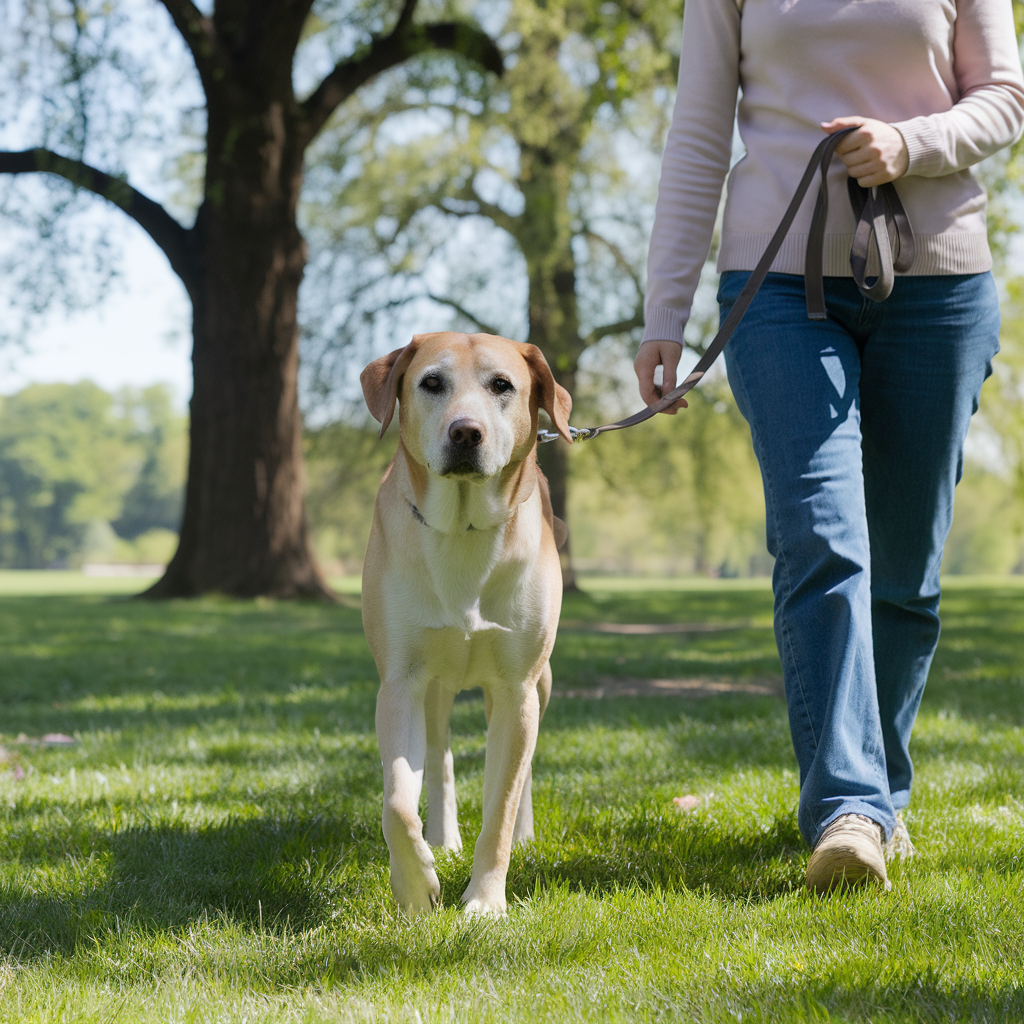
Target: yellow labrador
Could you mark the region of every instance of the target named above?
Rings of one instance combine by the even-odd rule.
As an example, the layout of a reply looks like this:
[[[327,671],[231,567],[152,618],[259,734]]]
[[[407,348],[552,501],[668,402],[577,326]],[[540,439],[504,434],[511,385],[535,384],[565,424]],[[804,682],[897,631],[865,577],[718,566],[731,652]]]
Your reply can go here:
[[[430,846],[461,850],[448,724],[454,696],[464,688],[483,686],[488,724],[484,777],[482,830],[476,843],[471,881],[462,898],[468,915],[502,915],[506,907],[505,885],[512,842],[533,837],[530,767],[539,723],[551,691],[550,657],[560,612],[561,579],[555,532],[564,538],[564,524],[553,518],[547,484],[535,461],[538,409],[543,408],[567,442],[571,398],[556,382],[540,349],[492,335],[447,332],[415,336],[409,345],[369,364],[360,376],[365,400],[384,433],[399,401],[400,443],[380,486],[363,571],[362,607],[365,632],[381,678],[375,721],[384,774],[383,830],[389,850],[391,887],[402,909],[411,916],[429,911],[438,903],[440,891]],[[425,837],[418,807],[425,774],[428,809]]]

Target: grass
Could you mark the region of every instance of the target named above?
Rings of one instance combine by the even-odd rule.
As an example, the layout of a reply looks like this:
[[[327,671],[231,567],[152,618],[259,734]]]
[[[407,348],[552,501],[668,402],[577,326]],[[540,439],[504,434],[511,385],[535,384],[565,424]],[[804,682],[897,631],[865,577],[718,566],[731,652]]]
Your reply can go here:
[[[66,596],[82,594],[95,595],[99,594],[129,596],[139,593],[156,581],[157,576],[86,576],[79,571],[67,570],[0,570],[0,598],[16,596]],[[350,595],[360,593],[359,576],[337,576],[330,579],[331,585],[337,592]]]
[[[376,673],[354,607],[217,600],[151,605],[97,592],[42,596],[13,587],[0,575],[0,739],[7,759],[0,769],[0,1020],[14,1022],[614,1021],[696,1020],[1021,1021],[1024,1009],[1024,589],[1014,581],[959,581],[944,597],[944,633],[914,739],[918,778],[908,823],[920,856],[893,871],[893,891],[817,900],[801,890],[806,854],[794,823],[797,786],[783,702],[754,695],[554,700],[545,720],[534,765],[539,840],[514,854],[507,921],[466,923],[457,910],[479,824],[484,742],[482,699],[469,693],[454,706],[454,746],[466,855],[439,857],[445,907],[429,920],[408,923],[395,914],[387,885],[387,853],[379,830],[380,770],[372,729]],[[586,689],[598,676],[747,678],[777,675],[769,592],[759,581],[636,589],[621,581],[592,581],[589,594],[568,596],[554,662],[556,689]],[[700,622],[720,627],[706,632],[631,636],[592,632],[597,622]],[[677,813],[671,799],[687,793],[703,798],[696,812]],[[47,746],[27,742],[51,732],[72,735],[75,745]]]

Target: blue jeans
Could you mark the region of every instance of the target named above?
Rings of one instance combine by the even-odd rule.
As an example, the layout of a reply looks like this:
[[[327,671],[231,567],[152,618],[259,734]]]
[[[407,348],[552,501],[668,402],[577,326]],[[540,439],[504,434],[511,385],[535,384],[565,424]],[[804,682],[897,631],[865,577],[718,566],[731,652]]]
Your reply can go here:
[[[907,746],[939,635],[940,562],[952,518],[954,489],[962,471],[962,444],[998,345],[999,306],[992,275],[899,277],[890,298],[881,304],[862,298],[851,278],[825,278],[828,321],[807,320],[803,277],[770,273],[725,351],[729,380],[740,409],[749,423],[765,489],[768,549],[774,556],[775,634],[782,663],[791,731],[800,771],[799,828],[812,848],[827,825],[841,814],[858,813],[877,821],[890,837],[897,812],[909,803],[913,767]],[[723,320],[749,275],[736,271],[723,273],[718,297]]]

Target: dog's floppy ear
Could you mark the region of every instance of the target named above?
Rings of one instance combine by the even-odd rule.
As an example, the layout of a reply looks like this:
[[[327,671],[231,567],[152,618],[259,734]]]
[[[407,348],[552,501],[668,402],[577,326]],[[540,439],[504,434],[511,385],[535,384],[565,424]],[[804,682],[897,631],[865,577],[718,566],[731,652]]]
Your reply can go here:
[[[539,348],[531,344],[523,344],[522,355],[531,369],[539,407],[544,409],[558,432],[568,443],[572,443],[568,420],[572,407],[572,399],[568,392],[556,382],[545,357]]]
[[[382,424],[378,437],[383,437],[393,417],[399,383],[419,345],[419,336],[414,336],[413,340],[402,348],[397,349],[367,365],[360,375],[360,380],[365,401],[373,417]]]

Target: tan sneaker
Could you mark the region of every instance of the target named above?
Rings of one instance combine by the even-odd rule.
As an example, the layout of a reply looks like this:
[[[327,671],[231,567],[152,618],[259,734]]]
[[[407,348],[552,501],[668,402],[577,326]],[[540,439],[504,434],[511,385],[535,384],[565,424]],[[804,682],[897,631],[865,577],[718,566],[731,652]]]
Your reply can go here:
[[[916,850],[912,843],[905,823],[901,813],[897,813],[896,820],[896,826],[891,837],[884,847],[884,859],[889,862],[898,857],[901,861],[915,856]]]
[[[860,814],[845,814],[833,821],[822,834],[809,859],[806,874],[806,885],[811,891],[820,894],[828,893],[834,889],[874,882],[881,883],[886,890],[890,889],[882,846],[883,830],[876,822]]]

